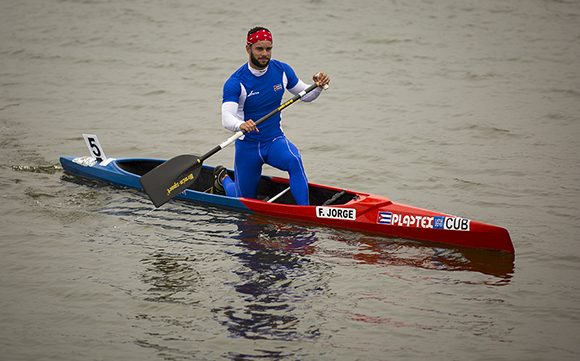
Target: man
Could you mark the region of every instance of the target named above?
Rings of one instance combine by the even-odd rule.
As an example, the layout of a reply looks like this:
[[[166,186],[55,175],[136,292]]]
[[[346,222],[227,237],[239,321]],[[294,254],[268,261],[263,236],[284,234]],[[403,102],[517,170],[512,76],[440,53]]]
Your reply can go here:
[[[259,130],[254,121],[280,106],[285,88],[295,95],[309,86],[300,80],[289,65],[271,58],[272,52],[272,33],[264,27],[255,27],[248,31],[246,49],[250,60],[234,72],[224,84],[222,110],[222,124],[225,128],[234,132],[242,130],[247,133],[236,141],[234,166],[235,183],[228,177],[224,167],[216,167],[214,187],[214,192],[236,197],[256,198],[258,185],[264,163],[289,173],[291,193],[298,205],[308,205],[308,182],[299,151],[285,136],[281,128],[281,114],[278,113],[260,125]],[[307,102],[312,101],[320,95],[322,88],[330,82],[329,76],[320,71],[312,77],[318,87],[301,99]]]

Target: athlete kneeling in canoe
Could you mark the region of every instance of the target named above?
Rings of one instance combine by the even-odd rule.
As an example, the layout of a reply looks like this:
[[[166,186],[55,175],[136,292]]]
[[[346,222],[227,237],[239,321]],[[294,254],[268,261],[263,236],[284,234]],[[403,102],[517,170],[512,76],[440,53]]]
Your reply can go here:
[[[250,60],[233,73],[223,85],[222,124],[225,128],[234,132],[242,130],[247,133],[236,141],[234,166],[235,182],[228,177],[225,168],[219,166],[215,169],[214,193],[237,197],[256,198],[258,185],[264,163],[289,173],[291,193],[298,205],[309,205],[308,182],[299,151],[295,145],[286,138],[281,128],[281,113],[277,113],[257,128],[254,119],[258,119],[280,106],[285,89],[296,95],[309,86],[299,79],[293,69],[287,64],[271,58],[272,50],[272,34],[267,28],[255,27],[248,31],[246,49]],[[330,79],[327,74],[320,72],[312,77],[318,87],[301,99],[307,102],[315,100],[320,94],[323,87],[329,84]]]

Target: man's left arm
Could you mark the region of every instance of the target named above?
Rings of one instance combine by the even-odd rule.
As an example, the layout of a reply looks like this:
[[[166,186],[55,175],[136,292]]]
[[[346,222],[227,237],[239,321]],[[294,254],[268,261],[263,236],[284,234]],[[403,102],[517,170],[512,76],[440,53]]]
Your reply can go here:
[[[326,73],[322,72],[318,72],[313,76],[313,80],[317,85],[318,87],[308,94],[304,96],[301,100],[306,102],[310,102],[318,98],[321,93],[324,86],[328,85],[330,81],[330,77]],[[303,82],[302,80],[298,79],[297,83],[292,88],[288,89],[292,94],[296,95],[307,88],[309,85]]]

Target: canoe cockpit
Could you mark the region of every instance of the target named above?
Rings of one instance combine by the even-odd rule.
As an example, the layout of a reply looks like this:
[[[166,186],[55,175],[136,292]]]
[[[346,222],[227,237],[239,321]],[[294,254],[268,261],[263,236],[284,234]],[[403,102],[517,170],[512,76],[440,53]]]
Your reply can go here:
[[[279,178],[274,178],[267,176],[262,176],[258,188],[258,199],[267,201],[277,196],[275,203],[282,204],[296,204],[290,192],[286,192],[280,195],[289,186],[286,180]],[[356,198],[356,194],[348,191],[318,186],[309,185],[309,189],[310,205],[337,205],[344,204]],[[120,159],[115,163],[119,168],[125,172],[141,176],[145,174],[163,162],[160,160],[138,159]],[[213,184],[213,167],[203,165],[199,176],[195,181],[188,189],[203,192],[210,192]],[[234,177],[233,172],[228,171],[230,177]]]

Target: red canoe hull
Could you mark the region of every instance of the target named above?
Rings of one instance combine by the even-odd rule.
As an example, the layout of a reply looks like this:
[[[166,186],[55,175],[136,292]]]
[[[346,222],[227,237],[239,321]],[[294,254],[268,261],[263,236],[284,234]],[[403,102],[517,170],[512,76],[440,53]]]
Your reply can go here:
[[[508,231],[504,228],[464,218],[393,202],[387,198],[375,195],[356,192],[358,197],[347,203],[333,206],[301,206],[269,203],[257,200],[242,198],[241,201],[252,211],[256,213],[302,221],[334,227],[383,235],[383,236],[433,242],[461,247],[497,250],[513,253],[514,248]],[[316,187],[334,188],[321,185],[312,185]],[[278,181],[285,181],[281,179],[272,179]]]

